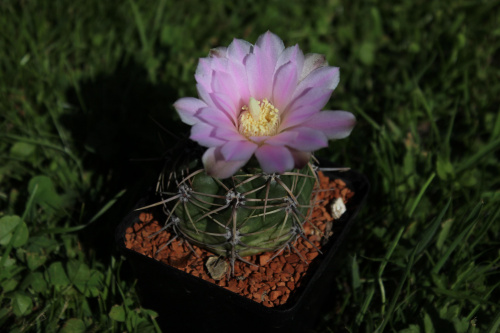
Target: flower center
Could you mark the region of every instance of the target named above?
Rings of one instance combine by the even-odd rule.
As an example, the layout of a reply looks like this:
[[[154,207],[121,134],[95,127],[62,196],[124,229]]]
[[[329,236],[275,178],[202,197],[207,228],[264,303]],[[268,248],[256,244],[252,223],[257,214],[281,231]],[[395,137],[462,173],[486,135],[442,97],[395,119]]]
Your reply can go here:
[[[266,99],[259,101],[252,97],[251,96],[248,107],[247,105],[242,107],[242,111],[239,117],[239,132],[247,137],[256,136],[270,136],[276,134],[280,123],[279,110]]]

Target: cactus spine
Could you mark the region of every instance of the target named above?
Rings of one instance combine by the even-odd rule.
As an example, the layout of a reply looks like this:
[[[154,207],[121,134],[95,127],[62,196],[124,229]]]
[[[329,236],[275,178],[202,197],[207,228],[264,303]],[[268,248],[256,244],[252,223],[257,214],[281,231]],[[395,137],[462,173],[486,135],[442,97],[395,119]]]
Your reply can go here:
[[[192,172],[187,168],[180,171],[164,171],[159,178],[157,189],[162,199],[158,204],[163,204],[163,209],[167,217],[163,229],[170,228],[175,236],[171,240],[180,237],[190,244],[194,244],[216,254],[229,258],[232,269],[236,259],[246,262],[243,257],[269,251],[276,251],[278,255],[283,249],[292,247],[297,237],[303,236],[303,225],[308,219],[307,215],[312,200],[313,188],[316,182],[315,167],[309,164],[300,170],[296,169],[282,174],[264,174],[260,168],[246,167],[228,179],[221,180],[208,176],[201,167]]]

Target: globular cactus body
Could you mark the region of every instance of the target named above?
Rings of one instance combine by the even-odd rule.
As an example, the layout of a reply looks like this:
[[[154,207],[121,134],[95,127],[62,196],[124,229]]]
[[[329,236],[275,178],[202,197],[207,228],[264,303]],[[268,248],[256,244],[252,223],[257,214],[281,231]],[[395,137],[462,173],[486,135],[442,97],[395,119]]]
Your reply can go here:
[[[172,228],[176,236],[216,254],[230,258],[232,265],[236,259],[245,261],[244,257],[268,251],[279,251],[288,246],[293,246],[293,242],[301,235],[312,199],[313,188],[316,181],[315,168],[309,164],[301,170],[293,170],[280,175],[263,173],[259,168],[244,168],[228,179],[221,180],[208,176],[202,168],[192,172],[185,171],[164,173],[160,178],[158,187],[167,217],[165,228]]]

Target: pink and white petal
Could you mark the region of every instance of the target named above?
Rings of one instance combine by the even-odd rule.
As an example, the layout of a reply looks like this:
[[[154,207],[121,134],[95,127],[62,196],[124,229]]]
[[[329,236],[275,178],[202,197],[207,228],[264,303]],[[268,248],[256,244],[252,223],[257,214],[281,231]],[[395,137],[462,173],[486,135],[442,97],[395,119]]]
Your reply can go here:
[[[209,57],[214,58],[227,58],[227,48],[225,47],[220,46],[210,50],[209,53]]]
[[[301,123],[311,116],[319,112],[326,104],[330,98],[332,90],[320,88],[310,88],[294,100],[291,105],[290,104],[282,115],[282,121],[280,127],[280,131],[282,131],[293,126],[295,126]]]
[[[272,73],[269,73],[269,69],[266,66],[261,56],[263,52],[257,51],[257,47],[253,49],[258,52],[259,55],[253,54],[249,54],[245,59],[245,63],[244,63],[246,70],[250,95],[252,97],[258,100],[261,100],[265,98],[270,98],[272,93]]]
[[[232,119],[224,112],[218,109],[211,107],[206,107],[201,109],[197,112],[196,117],[200,121],[211,125],[214,127],[222,127],[231,129],[231,128],[235,129],[235,125]]]
[[[297,43],[295,46],[289,47],[284,50],[279,57],[275,68],[275,72],[282,66],[290,61],[296,64],[297,72],[297,77],[300,77],[304,64],[304,55]]]
[[[272,136],[251,136],[250,135],[249,140],[259,145],[261,145],[265,142],[270,138],[272,138]]]
[[[206,173],[210,176],[222,179],[231,177],[233,175],[242,167],[249,161],[247,160],[228,161],[223,158],[220,147],[215,148],[213,147],[207,150],[202,157],[202,161],[204,165]]]
[[[283,41],[275,34],[268,31],[257,38],[256,45],[265,55],[266,59],[273,63],[273,70],[279,56],[283,51],[285,49]]]
[[[198,64],[197,68],[195,72],[195,78],[197,83],[203,85],[204,89],[208,89],[210,88],[212,72],[211,63],[212,59],[208,58],[200,58]]]
[[[252,44],[244,40],[238,39],[234,39],[230,45],[228,47],[227,54],[227,58],[234,61],[241,63],[242,63],[244,58],[250,53],[252,52],[253,46]]]
[[[287,146],[297,150],[302,151],[311,152],[328,146],[328,139],[326,135],[321,131],[315,130],[311,128],[301,127],[290,130],[293,132],[297,134],[295,140],[287,144]]]
[[[305,122],[304,122],[303,126],[309,127],[314,130],[321,131],[330,139],[341,139],[349,136],[353,128],[356,123],[356,118],[352,113],[345,111],[322,111],[313,116]]]
[[[240,160],[249,160],[255,151],[258,147],[256,144],[246,140],[243,141],[229,141],[221,147],[221,152],[224,159],[229,161]]]
[[[229,60],[226,58],[211,58],[211,69],[214,71],[218,71],[227,72],[228,70],[228,66]]]
[[[240,105],[240,95],[233,79],[233,76],[225,72],[219,71],[214,71],[212,78],[212,82],[211,86],[214,93],[221,93],[227,95],[232,101],[232,105],[236,108]]]
[[[278,110],[282,111],[289,103],[291,98],[294,93],[297,83],[297,71],[296,64],[291,61],[286,64],[282,66],[276,71],[273,82],[273,95],[272,100],[274,105]]]
[[[293,142],[297,139],[298,133],[289,131],[286,131],[270,137],[265,141],[265,143],[270,145],[277,146],[285,146],[292,142]]]
[[[241,141],[246,140],[246,137],[239,133],[237,129],[234,127],[217,127],[215,130],[215,137],[225,141]]]
[[[232,119],[235,124],[237,123],[237,117],[239,114],[239,108],[238,110],[239,103],[239,99],[238,101],[226,94],[220,93],[210,93],[210,97],[215,107],[224,112]]]
[[[190,97],[186,97],[178,100],[173,105],[180,117],[183,122],[189,125],[193,125],[198,122],[196,115],[202,108],[206,108],[207,104],[203,101],[199,99]]]
[[[255,155],[263,171],[267,173],[283,173],[290,170],[294,168],[294,160],[291,153],[288,148],[281,146],[274,146],[265,144],[261,146],[256,150]]]
[[[303,68],[299,78],[299,81],[301,81],[307,76],[314,70],[321,67],[328,66],[328,63],[325,56],[321,54],[310,53],[305,55]]]
[[[338,67],[323,66],[314,70],[299,83],[296,90],[294,97],[298,96],[304,91],[309,88],[316,87],[322,87],[326,89],[331,89],[332,91],[338,86],[340,76]]]
[[[309,152],[305,152],[292,149],[290,149],[290,151],[294,160],[294,167],[298,169],[301,169],[306,166],[309,161],[311,157],[311,153]]]
[[[196,69],[195,74],[204,75],[206,75],[210,73],[211,71],[211,59],[209,58],[200,58]]]
[[[194,125],[191,129],[190,139],[197,142],[202,146],[207,147],[215,147],[220,146],[227,141],[216,137],[216,129],[210,125],[205,123],[199,122]]]
[[[241,63],[233,61],[229,61],[228,66],[228,73],[232,76],[236,91],[237,91],[240,97],[240,103],[239,107],[249,104],[250,93],[248,83],[247,75],[245,66]]]
[[[198,94],[198,95],[202,101],[203,101],[209,106],[216,107],[216,106],[212,99],[210,95],[212,92],[210,87],[206,87],[202,84],[198,83],[196,86]]]

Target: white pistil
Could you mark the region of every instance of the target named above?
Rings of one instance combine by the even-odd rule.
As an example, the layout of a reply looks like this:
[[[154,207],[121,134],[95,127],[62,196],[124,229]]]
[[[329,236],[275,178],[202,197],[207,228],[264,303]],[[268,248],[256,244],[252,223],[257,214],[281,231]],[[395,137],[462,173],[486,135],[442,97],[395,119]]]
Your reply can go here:
[[[251,97],[250,96],[249,105],[249,111],[254,121],[257,122],[259,121],[260,115],[262,110],[261,109],[259,103],[255,98]]]

